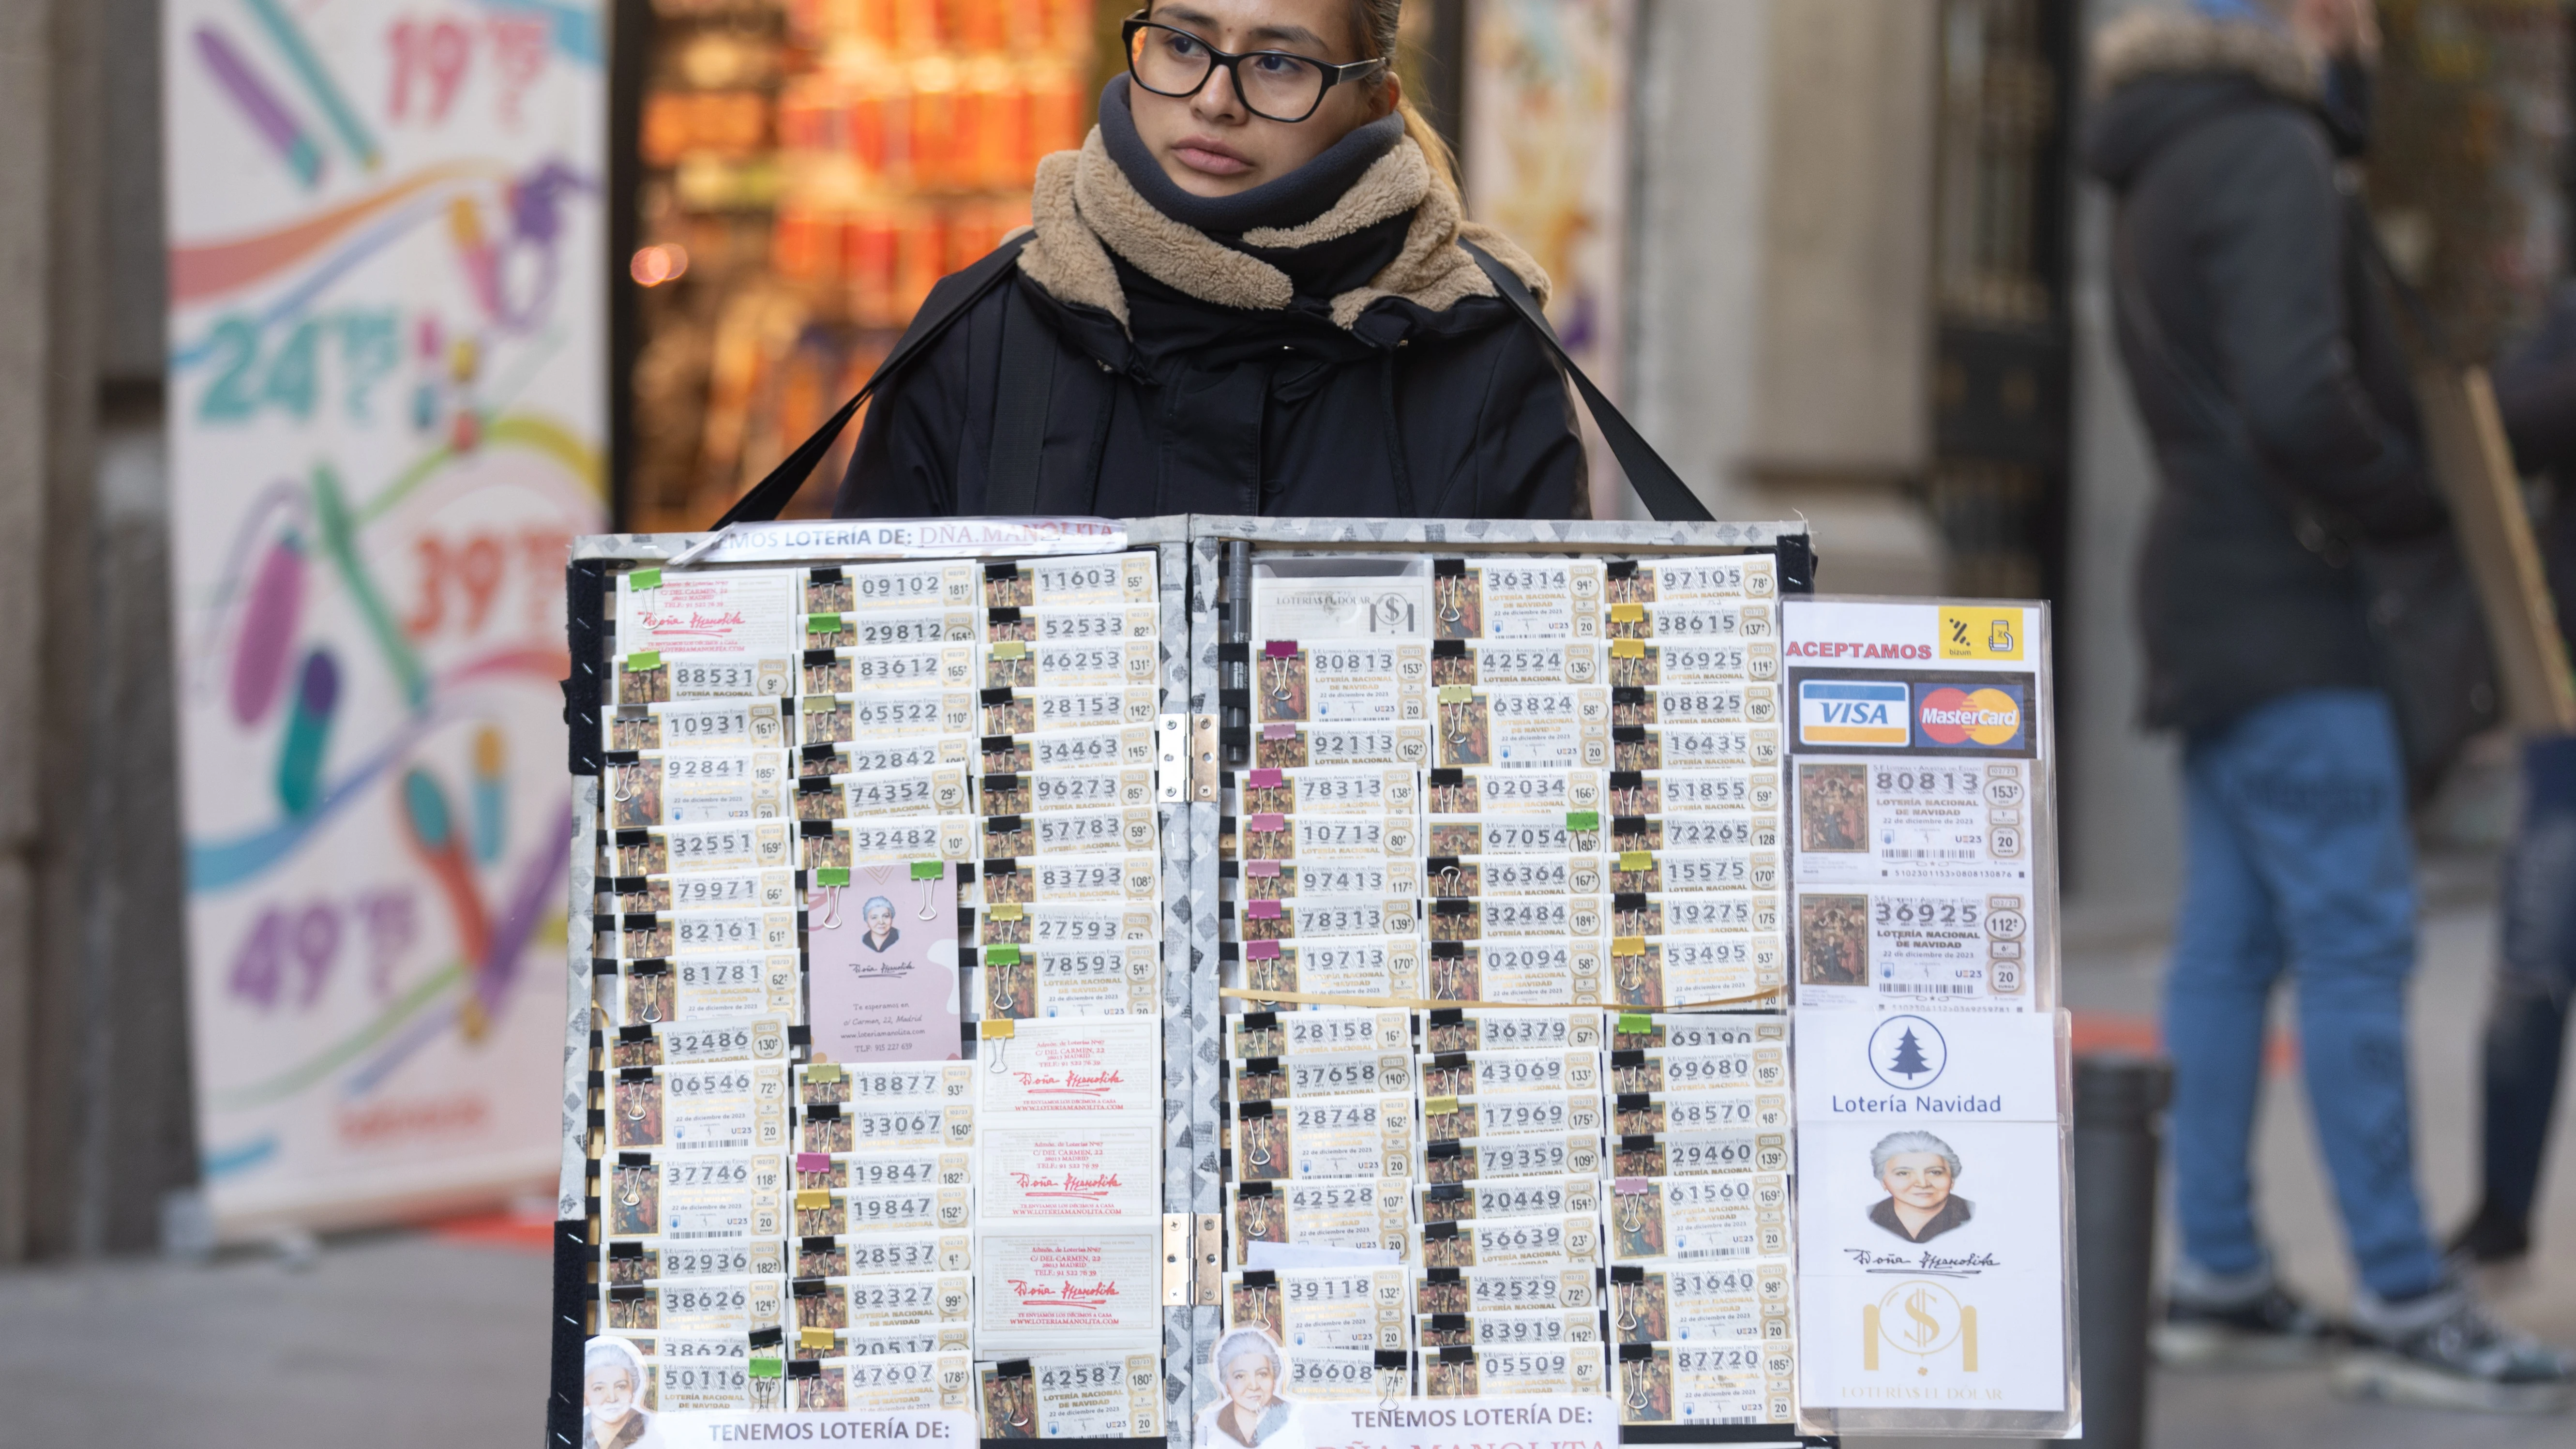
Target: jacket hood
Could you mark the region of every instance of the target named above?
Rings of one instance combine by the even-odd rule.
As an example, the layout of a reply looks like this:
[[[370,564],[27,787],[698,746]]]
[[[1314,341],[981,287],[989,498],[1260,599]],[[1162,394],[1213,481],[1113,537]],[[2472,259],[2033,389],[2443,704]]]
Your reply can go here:
[[[2178,135],[2215,115],[2272,103],[2313,111],[2319,102],[2319,64],[2292,37],[2269,26],[2159,9],[2133,10],[2103,29],[2093,52],[2094,97],[2081,144],[2086,169],[2116,189],[2124,188],[2154,154]]]
[[[1437,181],[1419,144],[1399,134],[1331,203],[1298,225],[1254,226],[1225,239],[1168,214],[1147,198],[1113,157],[1102,128],[1094,128],[1079,151],[1055,153],[1041,161],[1032,199],[1033,236],[1017,263],[1024,276],[1059,303],[1100,309],[1132,332],[1132,311],[1117,263],[1198,301],[1244,312],[1285,313],[1296,300],[1296,282],[1287,266],[1302,249],[1324,248],[1410,214],[1392,258],[1361,282],[1328,298],[1331,323],[1349,332],[1381,302],[1405,303],[1431,314],[1445,313],[1464,299],[1496,297],[1492,283],[1459,243],[1471,239],[1520,277],[1543,302],[1549,279],[1526,253],[1498,233],[1468,221],[1456,192]],[[1308,168],[1258,190],[1292,187]]]

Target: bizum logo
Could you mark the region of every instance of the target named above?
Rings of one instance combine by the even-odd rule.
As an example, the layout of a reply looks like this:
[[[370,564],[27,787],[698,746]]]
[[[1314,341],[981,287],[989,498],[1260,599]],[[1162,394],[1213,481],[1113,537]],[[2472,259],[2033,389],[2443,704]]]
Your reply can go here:
[[[1901,1090],[1921,1090],[1940,1078],[1947,1064],[1947,1041],[1931,1021],[1915,1014],[1888,1017],[1872,1032],[1867,1049],[1871,1067],[1881,1081]]]

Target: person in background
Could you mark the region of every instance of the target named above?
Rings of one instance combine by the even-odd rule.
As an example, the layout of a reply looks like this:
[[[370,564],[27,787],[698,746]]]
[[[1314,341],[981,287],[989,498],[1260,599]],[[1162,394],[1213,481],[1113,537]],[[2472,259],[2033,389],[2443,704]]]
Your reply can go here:
[[[2286,969],[2296,974],[2301,1070],[2359,1284],[2334,1382],[2342,1391],[2449,1407],[2545,1411],[2568,1402],[2571,1366],[2555,1352],[2496,1323],[2450,1273],[2428,1232],[2414,1180],[2405,991],[2415,958],[2415,905],[2403,759],[2356,582],[2312,524],[2322,514],[2364,539],[2425,537],[2445,521],[2415,442],[2405,366],[2353,233],[2336,166],[2364,144],[2377,35],[2368,0],[2202,0],[2193,12],[2140,8],[2103,30],[2084,161],[2117,194],[2113,270],[2122,358],[2159,462],[2160,483],[2138,573],[2148,724],[2182,733],[2186,867],[2167,988],[2165,1038],[2177,1072],[2171,1123],[2180,1245],[2155,1343],[2169,1363],[2287,1363],[2328,1356],[2339,1335],[2281,1281],[2253,1213],[2249,1156],[2271,992]]]
[[[2559,1085],[2572,994],[2576,996],[2576,736],[2545,736],[2524,741],[2522,814],[2502,872],[2501,946],[2483,1043],[2480,1203],[2449,1244],[2454,1260],[2464,1266],[2500,1265],[2520,1260],[2531,1248],[2530,1223]],[[2576,626],[2576,284],[2561,290],[2543,326],[2495,375],[2496,396],[2519,472],[2549,475],[2547,503],[2537,531],[2561,633]]]
[[[1123,516],[1181,513],[1541,518],[1589,517],[1586,465],[1566,386],[1543,345],[1461,243],[1477,245],[1544,301],[1548,278],[1516,245],[1466,220],[1447,148],[1406,102],[1392,67],[1402,0],[1155,0],[1124,25],[1128,68],[1103,91],[1098,125],[1080,150],[1045,158],[1033,191],[1034,232],[1010,279],[986,294],[872,402],[834,509],[841,518],[983,514],[996,463],[1020,471],[1035,437],[1035,513]],[[1044,364],[1019,374],[1003,363],[1042,348]]]

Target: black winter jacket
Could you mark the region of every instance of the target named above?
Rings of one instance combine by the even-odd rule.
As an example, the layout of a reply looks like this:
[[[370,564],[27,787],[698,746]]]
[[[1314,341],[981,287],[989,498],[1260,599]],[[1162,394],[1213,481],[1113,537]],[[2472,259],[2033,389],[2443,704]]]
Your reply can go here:
[[[1396,116],[1357,131],[1300,171],[1240,196],[1210,202],[1179,191],[1135,137],[1122,76],[1103,97],[1102,121],[1081,150],[1046,158],[1033,196],[1034,234],[1015,271],[872,403],[834,510],[842,518],[970,515],[983,513],[1004,347],[1043,346],[1052,360],[1035,511],[1124,517],[1171,513],[1548,518],[1587,516],[1586,467],[1566,385],[1540,342],[1458,243],[1468,236],[1545,297],[1546,277],[1516,246],[1468,223]],[[1042,327],[1004,337],[1015,287]]]
[[[2405,538],[2440,527],[2442,513],[2414,442],[2414,407],[2386,308],[2349,230],[2351,204],[2335,183],[2336,146],[2297,51],[2270,30],[2160,11],[2137,13],[2105,31],[2096,66],[2106,90],[2083,137],[2087,167],[2118,193],[2113,263],[2122,356],[2160,466],[2161,482],[2138,569],[2137,602],[2147,659],[2146,723],[2192,731],[2216,726],[2269,699],[2298,690],[2378,685],[2360,590],[2352,571],[2301,542],[2291,498],[2347,536]],[[2196,394],[2178,379],[2174,361],[2213,385]],[[2136,325],[2139,307],[2152,316],[2162,349]]]

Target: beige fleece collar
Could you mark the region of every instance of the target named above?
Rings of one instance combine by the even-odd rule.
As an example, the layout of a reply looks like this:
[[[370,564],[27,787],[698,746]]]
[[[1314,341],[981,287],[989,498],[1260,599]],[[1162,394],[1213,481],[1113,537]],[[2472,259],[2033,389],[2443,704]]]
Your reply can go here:
[[[2244,21],[2219,22],[2197,14],[2152,8],[2133,9],[2105,27],[2094,47],[2093,85],[2097,92],[2106,92],[2132,80],[2154,74],[2190,75],[2235,72],[2249,75],[2267,89],[2292,100],[2312,101],[2319,95],[2318,60],[2287,33]]]
[[[1203,301],[1249,311],[1283,311],[1294,297],[1287,273],[1166,216],[1144,199],[1109,156],[1096,127],[1079,152],[1055,153],[1041,162],[1033,195],[1034,236],[1019,258],[1021,271],[1061,302],[1099,307],[1128,327],[1131,317],[1110,252],[1159,281]],[[1436,181],[1418,144],[1406,137],[1368,169],[1330,210],[1297,228],[1260,228],[1245,234],[1246,244],[1267,249],[1294,249],[1341,237],[1408,211],[1414,213],[1401,252],[1367,284],[1334,298],[1330,312],[1348,330],[1374,301],[1398,297],[1437,313],[1470,296],[1494,296],[1493,285],[1458,241],[1473,239],[1522,279],[1542,302],[1549,293],[1549,279],[1523,250],[1489,229],[1467,222],[1455,192]]]

